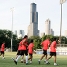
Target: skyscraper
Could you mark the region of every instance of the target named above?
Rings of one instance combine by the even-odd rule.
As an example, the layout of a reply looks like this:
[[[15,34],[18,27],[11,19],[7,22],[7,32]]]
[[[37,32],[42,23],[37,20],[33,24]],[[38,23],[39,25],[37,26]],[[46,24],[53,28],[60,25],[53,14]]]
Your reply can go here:
[[[28,37],[32,36],[36,36],[39,35],[38,26],[38,12],[36,10],[36,4],[35,3],[31,3],[30,8],[30,25],[28,27]]]
[[[45,22],[45,35],[50,35],[51,26],[50,21],[48,18]]]

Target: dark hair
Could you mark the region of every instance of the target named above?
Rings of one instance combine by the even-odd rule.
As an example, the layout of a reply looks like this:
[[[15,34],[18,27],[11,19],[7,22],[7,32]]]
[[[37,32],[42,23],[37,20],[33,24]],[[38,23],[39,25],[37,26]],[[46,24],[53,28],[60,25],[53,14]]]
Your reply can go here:
[[[55,40],[56,40],[56,38],[52,39]]]
[[[31,39],[30,43],[34,42],[33,41],[33,39]]]
[[[25,35],[24,38],[27,38],[29,36]]]

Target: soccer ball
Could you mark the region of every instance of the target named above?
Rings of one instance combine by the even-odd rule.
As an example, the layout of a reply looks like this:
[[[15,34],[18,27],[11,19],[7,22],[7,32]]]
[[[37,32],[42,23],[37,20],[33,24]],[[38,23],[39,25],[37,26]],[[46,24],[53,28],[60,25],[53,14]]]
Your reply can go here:
[[[23,63],[23,60],[21,60],[21,63]]]
[[[26,63],[26,60],[21,60],[21,63]]]

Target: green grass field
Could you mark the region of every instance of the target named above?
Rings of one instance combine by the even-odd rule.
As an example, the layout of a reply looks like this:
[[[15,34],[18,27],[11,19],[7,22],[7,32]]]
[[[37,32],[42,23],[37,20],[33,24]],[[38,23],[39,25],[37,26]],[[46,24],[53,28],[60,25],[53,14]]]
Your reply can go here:
[[[41,56],[42,55],[37,55],[37,54],[33,56],[33,63],[29,65],[25,65],[24,63],[20,63],[20,61],[21,57],[19,60],[17,65],[16,66],[11,58],[14,57],[15,59],[16,53],[17,52],[6,52],[5,55],[5,59],[2,59],[1,55],[0,58],[0,67],[55,67],[53,64],[53,58],[49,60],[50,64],[48,65],[44,64],[44,60],[42,60],[40,65],[38,64],[38,60]],[[67,56],[57,56],[57,64],[58,62],[59,66],[56,67],[67,67]]]

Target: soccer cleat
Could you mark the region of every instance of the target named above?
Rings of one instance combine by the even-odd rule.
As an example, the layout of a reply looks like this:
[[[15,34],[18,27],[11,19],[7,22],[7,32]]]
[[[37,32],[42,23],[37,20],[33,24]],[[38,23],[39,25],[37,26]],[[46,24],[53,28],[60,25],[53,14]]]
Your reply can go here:
[[[1,59],[6,59],[4,57]]]
[[[46,60],[44,60],[44,63],[46,63]]]
[[[14,60],[14,62],[17,66],[17,61]]]
[[[51,64],[48,62],[46,62],[46,64]]]
[[[17,61],[15,61],[15,60],[12,56],[12,59],[17,66]]]
[[[37,62],[40,64],[40,61]]]
[[[29,65],[27,62],[26,65]]]
[[[32,64],[32,61],[30,61],[30,64]]]
[[[56,66],[58,66],[58,64],[56,63],[53,64]]]

